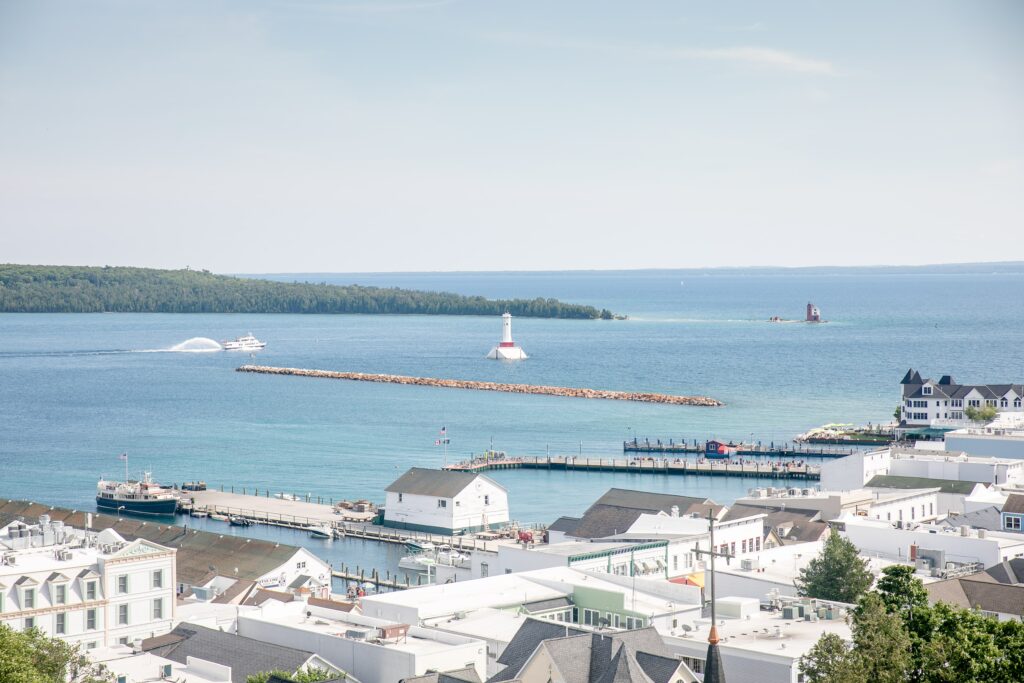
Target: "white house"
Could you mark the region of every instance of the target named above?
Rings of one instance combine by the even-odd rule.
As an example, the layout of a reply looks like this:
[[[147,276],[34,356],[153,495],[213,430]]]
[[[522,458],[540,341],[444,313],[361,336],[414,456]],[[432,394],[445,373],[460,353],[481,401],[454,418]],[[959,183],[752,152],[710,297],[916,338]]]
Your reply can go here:
[[[168,632],[174,620],[175,550],[143,539],[128,542],[112,530],[95,533],[72,529],[59,522],[52,522],[44,514],[35,525],[15,521],[0,529],[0,622],[16,629],[35,627],[52,636],[83,645],[87,649],[125,644]]]
[[[499,528],[510,522],[507,490],[483,474],[421,468],[413,467],[385,489],[386,495],[383,526],[441,534],[449,534]]]
[[[938,381],[922,378],[919,372],[910,368],[901,382],[901,415],[900,428],[904,433],[915,428],[954,428],[968,425],[970,421],[966,417],[966,408],[992,407],[1001,412],[1024,412],[1024,384],[958,385],[950,375],[944,375]]]
[[[1024,415],[1005,413],[998,416],[994,421],[983,427],[967,427],[947,432],[945,436],[947,450],[961,450],[975,455],[1020,460],[1024,459]]]

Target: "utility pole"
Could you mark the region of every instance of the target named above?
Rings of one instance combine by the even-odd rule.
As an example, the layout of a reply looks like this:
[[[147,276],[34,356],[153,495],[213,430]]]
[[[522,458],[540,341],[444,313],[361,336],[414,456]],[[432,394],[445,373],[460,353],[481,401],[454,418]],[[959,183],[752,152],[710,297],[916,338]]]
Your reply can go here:
[[[710,549],[706,551],[700,549],[698,542],[693,549],[696,556],[706,555],[710,556],[710,571],[706,572],[709,587],[711,610],[711,625],[708,640],[709,645],[705,662],[704,683],[724,683],[725,679],[718,646],[719,640],[717,629],[715,596],[715,557],[725,558],[727,565],[734,556],[728,552],[719,552],[715,551],[714,532],[714,509],[708,508],[708,524]]]

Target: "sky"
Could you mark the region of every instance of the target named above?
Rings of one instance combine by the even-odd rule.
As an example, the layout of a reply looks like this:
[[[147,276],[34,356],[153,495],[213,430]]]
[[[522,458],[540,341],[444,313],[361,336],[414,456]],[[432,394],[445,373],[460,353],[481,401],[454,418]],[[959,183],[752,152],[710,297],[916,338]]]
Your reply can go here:
[[[892,264],[1024,260],[1024,3],[1015,1],[799,2],[389,0],[0,0],[0,262],[205,268],[218,272],[333,272],[435,270],[531,270]]]

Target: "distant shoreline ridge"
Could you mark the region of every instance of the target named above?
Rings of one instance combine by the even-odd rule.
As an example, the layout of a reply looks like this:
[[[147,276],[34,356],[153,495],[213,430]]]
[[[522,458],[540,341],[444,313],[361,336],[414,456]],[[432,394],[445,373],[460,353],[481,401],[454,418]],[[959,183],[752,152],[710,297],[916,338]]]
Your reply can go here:
[[[575,398],[619,400],[674,405],[710,407],[723,407],[724,403],[716,399],[705,396],[686,396],[655,393],[537,385],[503,383],[484,381],[445,379],[394,375],[252,365],[242,365],[235,371],[247,373],[321,378],[396,384],[528,394],[548,395]]]

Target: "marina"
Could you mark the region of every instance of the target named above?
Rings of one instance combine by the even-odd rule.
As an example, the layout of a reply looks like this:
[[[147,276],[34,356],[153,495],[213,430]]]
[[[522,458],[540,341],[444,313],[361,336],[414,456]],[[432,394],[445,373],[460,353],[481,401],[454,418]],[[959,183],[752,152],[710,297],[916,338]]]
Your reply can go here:
[[[842,458],[857,451],[853,448],[826,448],[819,446],[809,447],[799,443],[770,444],[766,446],[759,443],[755,444],[733,443],[724,444],[732,449],[735,455],[743,456],[787,458],[811,457],[816,458]],[[709,442],[701,443],[696,440],[689,442],[669,439],[666,443],[659,439],[654,441],[635,439],[623,442],[623,453],[668,454],[703,454],[707,452],[707,446]]]

